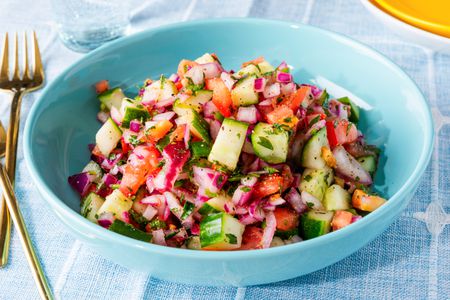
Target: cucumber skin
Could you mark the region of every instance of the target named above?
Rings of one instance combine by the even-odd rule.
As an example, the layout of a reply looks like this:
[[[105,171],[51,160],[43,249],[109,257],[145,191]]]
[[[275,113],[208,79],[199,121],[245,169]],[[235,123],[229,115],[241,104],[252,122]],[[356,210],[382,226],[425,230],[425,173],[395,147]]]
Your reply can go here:
[[[194,158],[200,158],[202,157],[207,158],[209,154],[211,151],[211,146],[210,144],[203,141],[195,141],[197,142],[192,142],[190,146],[191,146],[192,154]]]
[[[300,219],[300,226],[302,237],[305,239],[310,239],[329,233],[331,229],[331,221],[333,216],[333,212],[324,212],[324,214],[329,214],[332,216],[327,220],[319,220],[315,218],[314,214],[321,213],[321,212],[310,211],[310,212],[303,214]]]
[[[122,127],[127,128],[129,128],[130,122],[135,119],[139,120],[142,118],[144,122],[151,117],[148,111],[144,108],[140,108],[129,106],[127,107],[126,107],[124,116],[122,122]]]
[[[113,105],[116,109],[120,109],[121,103],[123,99],[125,96],[121,88],[117,87],[112,89],[111,89],[102,93],[97,96],[100,102],[104,105],[105,105],[108,110],[110,110]]]
[[[327,136],[326,127],[324,127],[314,134],[306,143],[302,151],[301,164],[303,168],[321,169],[326,166],[326,162],[324,160],[321,156],[321,150],[322,146],[329,147]]]
[[[109,230],[128,237],[146,242],[150,242],[152,239],[152,235],[150,234],[135,228],[131,225],[124,222],[116,219],[111,225],[109,228]]]
[[[278,133],[268,134],[264,134],[264,131],[267,130],[274,131],[274,127],[270,124],[259,122],[255,127],[251,136],[251,140],[254,152],[259,157],[266,162],[274,164],[287,162],[286,161],[289,148],[289,136],[286,131],[282,131]],[[259,144],[260,140],[259,141],[260,137],[264,137],[270,141],[273,147],[273,151]],[[284,135],[285,142],[281,141],[282,145],[277,145],[280,141],[274,141],[275,137],[282,139]],[[270,151],[272,152],[265,154],[261,152],[267,152]]]

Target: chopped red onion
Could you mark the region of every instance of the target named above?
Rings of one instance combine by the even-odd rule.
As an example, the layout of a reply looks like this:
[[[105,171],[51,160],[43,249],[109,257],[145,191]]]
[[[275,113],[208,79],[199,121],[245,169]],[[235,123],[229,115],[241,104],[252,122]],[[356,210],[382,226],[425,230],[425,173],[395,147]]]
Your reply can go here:
[[[222,72],[220,76],[220,77],[228,89],[231,91],[236,81],[236,80],[233,79],[229,73],[223,72]]]
[[[276,220],[275,216],[273,212],[268,212],[266,215],[266,226],[264,229],[262,240],[262,247],[265,248],[269,248],[273,238],[276,228]]]
[[[140,131],[140,126],[141,126],[140,122],[136,120],[132,120],[130,123],[130,131],[137,133]]]
[[[320,120],[311,126],[311,128],[307,131],[305,135],[305,139],[309,139],[314,133],[318,131],[326,125],[326,121],[324,120]]]
[[[170,97],[166,99],[158,101],[155,105],[155,107],[159,108],[166,107],[173,105],[174,101],[175,103],[176,98],[172,96],[173,97]]]
[[[123,117],[119,111],[116,107],[112,106],[110,112],[111,113],[111,117],[116,124],[120,126],[122,123]]]
[[[165,239],[165,235],[163,229],[160,229],[152,231],[152,242],[155,244],[163,246],[167,246]]]
[[[284,95],[290,95],[296,92],[296,84],[294,82],[290,82],[286,84],[281,84],[281,93]]]
[[[221,123],[217,120],[212,120],[210,124],[210,131],[211,137],[214,141],[216,139],[219,133],[221,127]]]
[[[352,180],[363,184],[368,185],[372,184],[372,179],[370,175],[361,165],[357,160],[346,151],[344,147],[338,146],[333,149],[333,154],[336,160],[336,171],[341,174],[347,177],[352,179]]]
[[[153,195],[151,195],[144,198],[140,200],[140,203],[145,204],[151,205],[152,206],[157,207],[161,206],[162,203],[164,203],[165,199],[163,195],[157,194]]]
[[[207,195],[212,194],[218,193],[223,186],[227,180],[227,175],[215,170],[209,168],[205,168],[194,166],[193,169],[194,179],[195,183],[199,186],[198,195],[202,197],[210,197]]]
[[[283,61],[277,68],[277,70],[282,70],[280,71],[284,70],[289,69],[289,67],[285,61]]]
[[[215,104],[211,101],[207,101],[203,106],[203,113],[206,118],[215,118],[215,113],[219,111]]]
[[[263,77],[259,78],[256,78],[254,81],[254,88],[255,92],[263,92],[266,86],[266,79]]]
[[[353,223],[363,218],[361,217],[363,216],[355,215],[353,217],[352,215],[351,223]]]
[[[286,201],[286,200],[281,197],[270,197],[269,201],[271,205],[276,206],[281,205],[287,202]]]
[[[294,181],[293,179],[292,187],[296,188],[300,185],[302,174],[298,173],[294,173],[293,175]]]
[[[118,180],[116,177],[108,173],[103,176],[102,181],[105,185],[105,186],[110,187],[112,185],[117,184]]]
[[[257,220],[259,221],[263,221],[265,214],[264,212],[259,205],[261,202],[261,200],[257,200],[252,203],[251,203],[249,207],[248,206],[249,215],[253,217]]]
[[[262,106],[272,106],[272,101],[271,99],[267,99],[262,101],[257,105]]]
[[[292,82],[292,75],[289,73],[282,72],[278,71],[276,76],[276,80],[281,83],[287,83]]]
[[[198,66],[200,65],[192,67],[189,71],[188,70],[185,74],[185,77],[187,77],[191,79],[193,83],[193,84],[198,85],[203,83],[204,81],[204,74],[202,66]]]
[[[109,228],[109,226],[113,223],[114,219],[114,217],[112,213],[108,212],[103,212],[105,213],[100,214],[97,221],[99,225],[105,228]]]
[[[175,119],[175,123],[177,126],[182,125],[187,123],[186,119],[182,117],[178,117],[180,118]]]
[[[155,188],[159,191],[167,191],[172,189],[177,178],[180,173],[181,173],[183,166],[190,157],[190,153],[189,149],[186,149],[183,142],[175,142],[171,143],[165,147],[162,153],[165,163],[162,169],[158,174],[154,180]]]
[[[258,179],[257,177],[253,176],[246,176],[248,177],[243,177],[241,180],[241,184],[246,185],[244,186],[252,187],[257,183]]]
[[[253,224],[259,221],[252,216],[248,214],[246,215],[244,215],[239,218],[240,223],[244,225],[248,225]]]
[[[250,200],[252,191],[251,191],[250,187],[243,185],[239,185],[233,194],[232,201],[235,205],[239,206],[243,206],[244,205]]]
[[[101,122],[101,123],[105,123],[108,119],[110,115],[109,114],[109,113],[102,111],[101,111],[97,113],[97,120]]]
[[[199,235],[200,233],[200,227],[198,223],[193,223],[190,229],[191,230],[191,234],[194,235]]]
[[[208,79],[215,78],[220,76],[223,70],[222,66],[217,62],[212,62],[210,63],[202,64],[200,65],[202,69],[206,79]]]
[[[150,221],[151,220],[156,216],[158,211],[153,206],[149,205],[148,205],[142,215],[145,218]]]
[[[305,191],[302,191],[301,194],[301,198],[304,204],[304,205],[309,206],[308,203],[311,205],[313,210],[323,210],[324,208],[320,200],[317,199],[317,198]]]
[[[280,85],[279,83],[275,83],[273,84],[265,87],[263,94],[265,98],[269,98],[276,97],[280,95]]]
[[[165,195],[166,202],[170,210],[177,218],[181,220],[181,217],[183,213],[183,208],[180,203],[178,199],[173,193],[169,192],[164,192],[164,197]]]
[[[308,208],[302,200],[301,196],[298,192],[296,188],[291,188],[289,192],[286,194],[285,198],[296,212],[301,213],[302,213]]]
[[[154,121],[171,120],[176,114],[175,112],[171,111],[156,115],[151,119]]]
[[[179,81],[180,77],[176,74],[172,74],[168,79],[175,83],[177,83]]]
[[[68,181],[71,186],[78,192],[80,193],[80,195],[84,196],[86,192],[87,192],[90,185],[95,179],[96,176],[91,174],[88,172],[85,172],[77,174],[68,177]]]
[[[253,124],[257,123],[258,119],[257,116],[258,112],[255,106],[253,105],[246,107],[239,107],[237,114],[237,120],[249,123],[249,124]]]

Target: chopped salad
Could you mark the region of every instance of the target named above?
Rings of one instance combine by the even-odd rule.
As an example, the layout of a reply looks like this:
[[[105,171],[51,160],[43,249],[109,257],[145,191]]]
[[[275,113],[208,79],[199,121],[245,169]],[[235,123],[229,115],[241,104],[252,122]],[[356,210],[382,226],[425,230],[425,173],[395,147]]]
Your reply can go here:
[[[81,214],[89,220],[112,231],[143,241],[165,246],[203,250],[239,250],[269,248],[313,238],[338,230],[355,222],[387,202],[370,191],[377,165],[379,149],[365,143],[364,137],[357,127],[360,114],[359,108],[347,97],[334,99],[324,90],[314,85],[295,83],[289,66],[284,62],[275,68],[262,57],[243,63],[241,69],[236,71],[226,71],[216,55],[207,53],[194,61],[181,60],[177,72],[168,77],[161,75],[157,80],[147,79],[134,98],[128,98],[120,87],[111,88],[105,79],[96,84],[100,108],[98,118],[103,124],[95,136],[95,144],[89,145],[91,160],[81,172],[68,178],[69,183],[82,196]]]

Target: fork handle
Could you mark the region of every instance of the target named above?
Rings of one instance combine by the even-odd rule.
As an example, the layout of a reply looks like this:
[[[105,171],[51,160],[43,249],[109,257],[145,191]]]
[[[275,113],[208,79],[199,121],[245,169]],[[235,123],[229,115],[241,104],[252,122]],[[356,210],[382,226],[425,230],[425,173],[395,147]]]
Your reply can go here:
[[[18,90],[14,93],[11,105],[10,118],[6,140],[6,146],[5,163],[7,172],[12,185],[14,185],[15,177],[16,159],[18,139],[18,135],[20,120],[20,109],[22,100],[25,90]],[[6,265],[8,260],[11,229],[11,221],[5,203],[4,198],[2,196],[0,204],[0,268]]]
[[[10,214],[14,224],[17,230],[33,276],[37,285],[41,299],[53,299],[53,296],[46,279],[40,263],[35,252],[29,235],[27,230],[12,187],[6,170],[3,165],[0,164],[0,182]]]

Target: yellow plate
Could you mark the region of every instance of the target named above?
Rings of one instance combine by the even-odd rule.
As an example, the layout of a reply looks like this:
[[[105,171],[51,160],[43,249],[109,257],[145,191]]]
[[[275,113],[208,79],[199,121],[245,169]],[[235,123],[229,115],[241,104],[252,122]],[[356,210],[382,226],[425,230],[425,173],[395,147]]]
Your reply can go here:
[[[436,34],[450,38],[450,0],[369,0],[387,13],[411,25]]]

